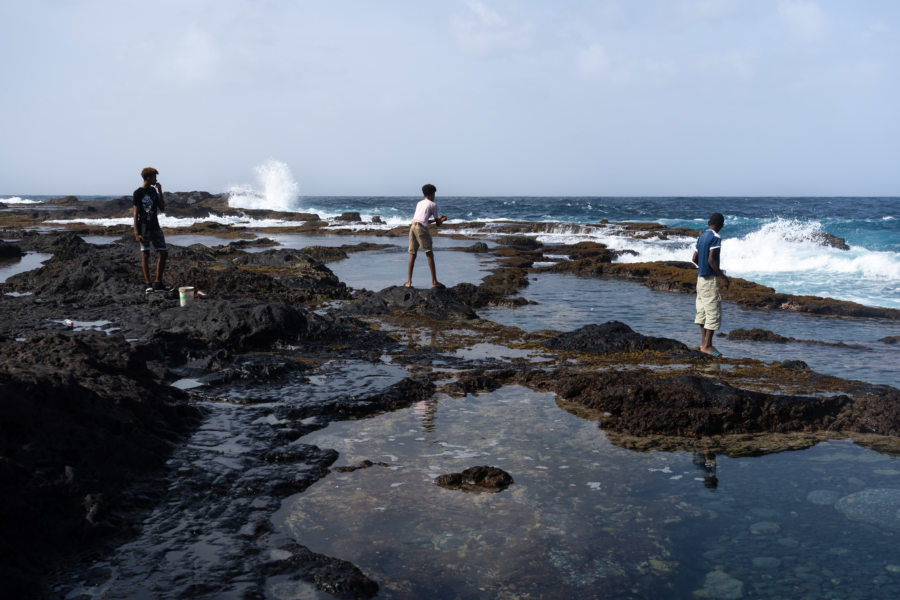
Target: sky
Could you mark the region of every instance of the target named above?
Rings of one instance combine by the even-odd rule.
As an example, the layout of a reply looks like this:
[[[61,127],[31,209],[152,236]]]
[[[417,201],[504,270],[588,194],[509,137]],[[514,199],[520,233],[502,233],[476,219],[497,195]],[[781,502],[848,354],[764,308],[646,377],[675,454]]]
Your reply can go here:
[[[611,196],[900,196],[900,3],[893,0],[436,0],[432,2],[391,0],[30,0],[0,3],[0,195],[126,195],[139,185],[141,168],[155,166],[165,190],[223,192],[236,185],[254,185],[256,167],[276,160],[287,166],[302,195],[414,196],[429,181],[445,196]]]

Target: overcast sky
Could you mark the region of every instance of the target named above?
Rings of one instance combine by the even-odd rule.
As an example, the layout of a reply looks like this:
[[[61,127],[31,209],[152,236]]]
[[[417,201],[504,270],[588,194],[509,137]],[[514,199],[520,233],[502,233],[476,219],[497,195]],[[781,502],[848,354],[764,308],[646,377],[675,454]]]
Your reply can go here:
[[[141,167],[156,166],[165,189],[221,191],[254,181],[254,167],[272,159],[287,163],[303,195],[415,195],[426,180],[448,195],[900,195],[900,2],[893,0],[554,0],[409,0],[197,0],[23,0],[0,3],[0,194],[128,194],[139,184]]]

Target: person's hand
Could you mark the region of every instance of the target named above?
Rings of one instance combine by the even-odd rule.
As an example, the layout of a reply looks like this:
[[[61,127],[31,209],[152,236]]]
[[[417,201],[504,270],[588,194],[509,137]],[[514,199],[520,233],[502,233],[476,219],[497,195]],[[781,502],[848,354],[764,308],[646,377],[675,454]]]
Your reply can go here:
[[[729,278],[725,275],[724,270],[720,275],[723,281],[723,287],[728,288],[730,284],[730,282]]]
[[[162,192],[161,184],[158,182],[154,184],[154,185],[158,192],[161,194]]]
[[[439,217],[439,221],[442,223],[447,220],[447,216],[446,215],[442,215]]]
[[[136,232],[135,235],[135,240],[139,242],[143,242],[143,236],[139,233]]]

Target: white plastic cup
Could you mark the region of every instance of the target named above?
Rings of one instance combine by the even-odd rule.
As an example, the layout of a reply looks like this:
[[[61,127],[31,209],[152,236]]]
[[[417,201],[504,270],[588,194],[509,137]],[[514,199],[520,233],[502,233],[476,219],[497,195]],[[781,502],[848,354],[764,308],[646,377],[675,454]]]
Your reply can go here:
[[[189,305],[194,301],[195,291],[194,287],[187,286],[189,287],[179,287],[179,294],[180,306],[184,307]]]

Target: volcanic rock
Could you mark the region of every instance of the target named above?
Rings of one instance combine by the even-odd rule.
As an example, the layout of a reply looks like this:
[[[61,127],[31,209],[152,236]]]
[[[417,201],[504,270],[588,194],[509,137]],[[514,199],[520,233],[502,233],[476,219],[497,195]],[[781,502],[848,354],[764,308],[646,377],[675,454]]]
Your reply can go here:
[[[371,293],[345,304],[345,309],[354,314],[368,315],[387,314],[394,312],[413,314],[440,320],[478,318],[470,306],[462,302],[451,289],[442,288],[420,289],[402,286],[392,286],[373,294]]]
[[[502,491],[514,483],[513,479],[510,474],[496,467],[488,466],[476,466],[465,469],[462,473],[453,473],[438,476],[435,480],[435,484],[446,489],[459,490],[470,492],[485,492],[494,493]]]
[[[19,246],[0,240],[0,260],[15,259],[20,258],[26,254]]]
[[[543,247],[542,243],[533,237],[517,235],[499,238],[498,242],[502,245],[524,250],[535,250]]]
[[[124,500],[123,494],[128,485],[161,468],[175,441],[198,422],[202,411],[187,404],[184,392],[161,384],[146,367],[147,356],[118,336],[87,332],[49,334],[34,333],[26,343],[7,342],[0,345],[0,486],[5,492],[0,497],[0,586],[17,597],[31,597],[38,576],[75,551],[81,551],[121,531],[122,525],[116,515]]]
[[[548,348],[557,350],[600,353],[616,353],[654,351],[666,353],[678,353],[682,354],[693,353],[687,346],[675,340],[665,338],[646,336],[633,331],[630,327],[623,323],[616,321],[611,321],[600,325],[588,325],[571,332],[562,334],[548,340],[543,344]]]

